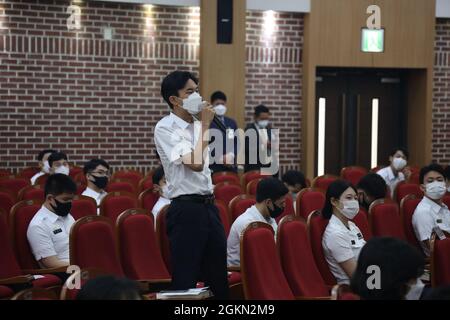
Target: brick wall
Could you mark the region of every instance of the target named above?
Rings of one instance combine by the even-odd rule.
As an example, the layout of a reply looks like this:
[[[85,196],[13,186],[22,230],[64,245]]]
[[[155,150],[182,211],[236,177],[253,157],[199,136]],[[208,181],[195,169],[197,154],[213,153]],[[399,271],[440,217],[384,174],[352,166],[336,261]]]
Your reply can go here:
[[[280,167],[281,173],[289,168],[299,169],[301,160],[301,137],[302,69],[301,54],[303,43],[303,14],[297,13],[273,13],[272,17],[268,13],[249,11],[247,15],[247,28],[246,43],[247,49],[246,72],[246,102],[245,119],[247,123],[253,120],[253,108],[261,103],[265,105],[271,110],[273,127],[280,129]],[[269,32],[273,23],[273,33]]]
[[[198,72],[199,62],[199,8],[161,7],[150,8],[135,4],[118,4],[86,1],[82,2],[81,31],[69,33],[66,22],[69,15],[66,11],[70,1],[18,1],[0,0],[0,108],[0,167],[14,169],[35,165],[35,157],[42,148],[52,147],[67,152],[70,162],[79,165],[93,157],[102,157],[116,167],[135,167],[145,171],[156,165],[154,154],[153,127],[168,109],[159,94],[160,83],[165,75],[176,68]],[[105,25],[114,28],[115,32],[113,40],[103,40],[103,29]]]
[[[437,19],[436,24],[435,59],[433,97],[433,141],[432,156],[433,160],[446,165],[450,164],[450,19]]]

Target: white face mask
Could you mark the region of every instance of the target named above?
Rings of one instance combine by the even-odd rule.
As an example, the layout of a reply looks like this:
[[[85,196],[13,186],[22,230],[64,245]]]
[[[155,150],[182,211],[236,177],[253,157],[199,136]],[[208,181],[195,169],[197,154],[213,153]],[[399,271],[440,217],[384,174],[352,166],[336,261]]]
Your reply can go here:
[[[47,161],[45,161],[44,164],[42,171],[47,174],[51,173],[50,172],[50,169],[49,162]]]
[[[63,165],[55,169],[55,174],[59,173],[60,174],[70,175],[69,174],[70,169],[66,166],[63,166]]]
[[[168,194],[168,188],[167,184],[166,184],[162,186],[161,189],[162,193],[162,197],[167,198],[165,199],[169,199]]]
[[[419,300],[422,294],[425,284],[419,279],[417,279],[415,284],[411,285],[405,297],[405,300]]]
[[[227,107],[225,105],[221,104],[217,105],[214,108],[215,113],[219,116],[224,116],[227,110]]]
[[[405,159],[396,157],[397,158],[394,158],[392,163],[395,170],[399,171],[403,169],[407,165],[407,161]]]
[[[258,126],[261,128],[266,128],[269,124],[269,120],[261,120],[257,122]]]
[[[356,200],[343,200],[345,201],[341,201],[343,205],[343,209],[339,209],[342,214],[347,218],[351,220],[358,214],[359,210],[359,202]]]
[[[191,114],[194,115],[198,114],[203,108],[203,100],[201,96],[196,92],[193,92],[188,98],[184,99],[183,100],[183,105],[182,107]]]
[[[425,185],[426,192],[425,190],[425,192],[428,197],[434,200],[438,200],[442,198],[445,194],[447,190],[446,187],[445,182],[441,181],[435,181]]]

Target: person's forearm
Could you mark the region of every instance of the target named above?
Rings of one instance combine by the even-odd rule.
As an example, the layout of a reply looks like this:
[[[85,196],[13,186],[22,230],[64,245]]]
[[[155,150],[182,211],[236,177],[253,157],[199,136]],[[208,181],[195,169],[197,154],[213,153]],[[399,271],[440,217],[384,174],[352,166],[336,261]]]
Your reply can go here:
[[[185,164],[190,168],[195,171],[202,171],[205,163],[205,151],[208,146],[209,136],[208,132],[209,124],[207,125],[202,123],[201,127],[200,136],[194,149],[191,153],[186,155],[183,162]]]

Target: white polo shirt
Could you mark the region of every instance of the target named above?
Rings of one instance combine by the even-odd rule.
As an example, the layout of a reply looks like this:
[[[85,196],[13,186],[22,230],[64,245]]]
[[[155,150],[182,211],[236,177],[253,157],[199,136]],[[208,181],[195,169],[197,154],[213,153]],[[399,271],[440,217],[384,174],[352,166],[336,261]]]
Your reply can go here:
[[[232,225],[227,241],[227,262],[229,266],[236,266],[240,265],[240,237],[242,233],[249,224],[253,222],[263,222],[271,225],[275,233],[276,238],[277,226],[276,220],[270,217],[269,219],[264,218],[254,204],[253,206],[249,208],[241,215],[236,219]]]
[[[59,216],[49,210],[43,205],[40,210],[34,216],[29,225],[27,232],[27,236],[33,255],[37,261],[47,257],[56,256],[59,260],[69,262],[69,236],[71,227],[75,221],[73,217],[70,214],[65,217]]]
[[[422,242],[430,239],[434,227],[438,227],[444,231],[450,232],[450,212],[448,208],[445,204],[440,205],[425,196],[418,205],[412,217],[412,222],[415,233],[425,254],[428,256],[430,255],[430,251]]]
[[[322,242],[325,257],[329,266],[330,270],[336,279],[338,284],[349,284],[350,280],[348,276],[339,264],[353,258],[357,261],[361,249],[364,245],[366,243],[360,230],[354,223],[350,221],[348,222],[349,228],[346,227],[342,221],[333,214],[323,235]]]
[[[156,221],[157,216],[161,209],[165,206],[171,203],[171,200],[166,198],[162,196],[160,196],[158,200],[152,209],[152,213],[154,216],[154,221]]]
[[[106,190],[99,193],[92,189],[88,187],[83,191],[82,195],[85,196],[87,196],[92,198],[96,201],[97,205],[97,214],[99,214],[99,207],[102,200],[107,194]]]
[[[378,171],[377,174],[381,176],[385,181],[391,192],[391,197],[393,198],[395,188],[398,183],[405,180],[405,175],[401,172],[399,172],[397,178],[394,174],[390,165]]]
[[[182,163],[182,157],[187,154],[193,151],[197,142],[200,137],[201,127],[201,121],[196,121],[189,123],[172,113],[166,116],[159,121],[156,126],[154,136],[155,144],[163,166],[168,189],[168,197],[172,199],[182,195],[197,194],[208,195],[213,193],[213,188],[209,166],[209,156],[205,158],[203,170],[200,172],[195,172]],[[209,155],[209,147],[204,154]]]
[[[37,179],[42,176],[45,175],[45,172],[39,171],[41,172],[39,172],[34,175],[33,176],[30,180],[31,180],[31,185],[34,185]]]

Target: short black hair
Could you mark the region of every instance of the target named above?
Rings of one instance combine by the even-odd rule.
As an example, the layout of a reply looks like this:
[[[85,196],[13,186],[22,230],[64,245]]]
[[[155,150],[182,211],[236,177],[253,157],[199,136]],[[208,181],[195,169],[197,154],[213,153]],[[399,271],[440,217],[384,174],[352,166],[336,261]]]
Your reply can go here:
[[[357,193],[354,186],[350,183],[347,181],[340,179],[333,181],[329,186],[326,193],[326,198],[325,205],[322,212],[322,216],[326,219],[330,219],[333,213],[333,207],[331,203],[331,198],[339,199],[344,192],[349,188],[351,188]]]
[[[440,173],[445,178],[446,176],[444,170],[441,165],[440,165],[436,163],[432,163],[422,168],[421,169],[419,175],[419,180],[421,184],[424,184],[424,179],[425,175],[432,171],[434,171]]]
[[[270,200],[275,201],[290,192],[281,180],[271,177],[269,178],[265,178],[260,181],[257,186],[256,195],[256,200],[258,203],[263,201],[267,199],[272,199]]]
[[[90,280],[85,283],[77,294],[76,300],[142,300],[139,292],[139,288],[136,282],[126,278],[120,278],[113,276],[101,276]]]
[[[105,167],[109,170],[110,168],[109,164],[104,160],[102,159],[93,159],[85,163],[83,170],[84,174],[86,174],[93,171],[100,165],[104,166]]]
[[[187,82],[191,79],[198,85],[198,80],[193,73],[185,71],[174,71],[165,77],[162,82],[161,87],[161,94],[163,98],[168,104],[171,109],[173,109],[173,106],[169,99],[170,96],[178,96],[178,91],[184,88]]]
[[[375,200],[384,198],[386,197],[387,187],[385,180],[379,175],[375,173],[370,173],[361,178],[361,179],[357,185],[357,189],[362,189],[367,195],[373,197]]]
[[[224,93],[221,91],[217,91],[213,93],[210,98],[211,103],[213,103],[217,100],[222,100],[227,101],[227,97],[226,97],[225,93]]]
[[[396,147],[398,148],[393,148],[389,154],[390,157],[393,157],[397,151],[401,151],[405,156],[408,160],[409,158],[409,153],[406,148],[400,147]]]
[[[408,289],[407,283],[411,280],[419,277],[423,274],[425,266],[425,260],[422,254],[414,247],[402,240],[389,237],[376,237],[369,240],[361,250],[358,260],[356,269],[351,279],[351,287],[353,292],[357,294],[364,300],[400,300],[404,299]],[[369,272],[369,266],[375,266],[379,267],[381,280],[379,289],[370,289],[367,284],[369,277],[373,276],[373,271]]]
[[[302,172],[295,170],[288,170],[282,177],[282,181],[285,183],[290,186],[296,186],[294,185],[299,184],[303,187],[301,189],[306,188],[306,181],[304,176]]]
[[[64,159],[64,160],[68,160],[67,155],[65,153],[61,152],[55,152],[51,154],[48,159],[49,165],[51,168],[53,163],[53,162],[58,161]]]
[[[162,166],[159,166],[153,173],[152,177],[152,181],[154,185],[160,184],[159,183],[164,176],[164,170]]]
[[[268,108],[264,105],[261,104],[257,106],[254,109],[254,113],[255,117],[257,117],[262,113],[268,113],[270,112]]]
[[[40,151],[37,157],[38,162],[39,161],[42,161],[44,156],[45,156],[45,154],[49,153],[53,153],[57,152],[56,150],[52,149],[46,149],[44,150]]]
[[[48,194],[52,194],[53,196],[57,196],[64,193],[71,193],[75,194],[77,190],[77,186],[70,176],[63,174],[54,174],[49,176],[45,184],[44,190],[45,198]]]

